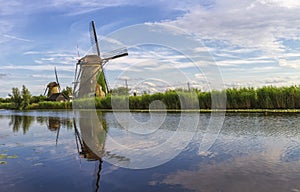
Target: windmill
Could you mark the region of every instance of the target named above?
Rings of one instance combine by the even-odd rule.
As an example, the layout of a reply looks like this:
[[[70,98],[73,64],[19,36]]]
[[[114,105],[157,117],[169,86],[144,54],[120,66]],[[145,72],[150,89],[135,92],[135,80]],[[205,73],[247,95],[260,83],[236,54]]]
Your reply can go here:
[[[44,95],[46,95],[46,93],[47,93],[47,97],[50,98],[52,94],[59,93],[60,93],[60,85],[58,79],[57,71],[56,70],[56,66],[54,69],[56,81],[54,82],[50,82],[47,86],[45,90]],[[47,92],[48,91],[48,94]]]
[[[108,53],[104,54],[105,55],[102,59],[100,56],[100,50],[97,37],[94,21],[91,21],[90,24],[90,29],[89,29],[92,48],[92,54],[84,56],[83,58],[79,59],[76,65],[75,74],[74,86],[73,91],[74,98],[79,98],[88,96],[104,96],[109,93],[109,89],[105,75],[104,70],[104,65],[110,60],[129,55],[126,48],[118,49]]]

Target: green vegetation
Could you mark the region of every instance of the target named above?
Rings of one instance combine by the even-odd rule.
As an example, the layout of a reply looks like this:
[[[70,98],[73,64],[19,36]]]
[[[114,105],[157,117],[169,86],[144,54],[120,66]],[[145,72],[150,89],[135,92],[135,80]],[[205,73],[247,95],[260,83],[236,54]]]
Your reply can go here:
[[[72,109],[72,103],[70,102],[65,102],[49,101],[42,101],[38,103],[34,103],[30,105],[27,109]]]
[[[18,88],[17,87],[13,87],[15,88],[12,88],[12,94],[9,95],[11,99],[11,101],[13,108],[17,109],[21,109],[22,97],[20,92]]]
[[[105,72],[101,71],[98,73],[97,82],[102,88],[102,90],[105,94],[106,92],[106,88],[107,90],[106,85],[104,73]]]
[[[16,87],[12,88],[12,94],[9,94],[10,98],[10,105],[6,104],[5,105],[1,105],[1,107],[5,107],[10,108],[21,110],[22,109],[27,109],[28,105],[29,106],[31,98],[32,97],[30,92],[23,84],[22,89],[21,93],[20,90]]]
[[[72,92],[72,88],[67,86],[66,88],[61,91],[61,93],[68,97],[70,97],[71,96],[73,91]]]
[[[125,87],[120,87],[110,90],[111,94],[114,95],[124,95],[128,96],[129,94],[129,90]]]
[[[3,164],[3,165],[8,163],[6,162],[8,161],[4,161],[2,160],[11,159],[15,159],[19,157],[16,155],[10,155],[4,154],[0,154],[0,165]]]
[[[290,111],[300,109],[300,86],[278,87],[270,86],[266,86],[259,88],[231,88],[221,91],[202,92],[198,90],[189,91],[185,90],[166,91],[165,93],[145,94],[138,96],[128,96],[126,88],[119,88],[112,91],[108,96],[101,98],[90,98],[82,99],[71,102],[58,102],[46,101],[46,97],[42,96],[32,96],[26,87],[23,85],[21,93],[18,88],[13,88],[9,98],[4,99],[0,97],[0,108],[5,109],[71,109],[72,105],[76,108],[93,108],[109,110],[113,109],[128,110],[148,110],[149,108],[158,110],[166,108],[168,110],[174,110],[174,111],[182,109],[189,110],[195,110],[199,109],[204,110],[216,109],[225,110],[225,106],[223,105],[226,99],[226,111],[245,111],[250,110],[261,111],[261,109],[266,110],[271,110],[275,111],[282,110],[286,110]],[[212,97],[215,100],[214,105],[212,108]],[[67,93],[72,89],[65,89],[66,93]],[[152,102],[157,100],[161,102]],[[225,93],[227,98],[224,97]]]
[[[227,108],[230,109],[300,109],[300,86],[279,87],[269,86],[265,86],[257,89],[252,88],[228,89],[226,90],[227,100]]]
[[[21,109],[25,109],[29,106],[30,102],[32,96],[30,92],[25,86],[24,84],[22,87],[22,93],[21,91],[22,95],[21,108]]]
[[[19,157],[16,155],[10,155],[4,154],[0,154],[0,159],[14,159]]]
[[[213,109],[221,109],[225,110],[223,104],[226,100],[226,109],[230,111],[241,110],[252,110],[261,111],[255,109],[281,110],[290,109],[289,112],[293,109],[300,109],[300,86],[280,87],[266,86],[256,89],[251,87],[249,88],[229,88],[222,91],[202,92],[198,90],[194,90],[190,92],[186,90],[167,91],[164,93],[146,94],[139,96],[127,96],[123,94],[123,96],[117,92],[117,94],[112,96],[110,95],[104,98],[95,98],[95,102],[85,102],[88,100],[76,101],[78,102],[76,106],[80,108],[89,108],[94,106],[99,109],[125,109],[138,110],[149,109],[149,106],[153,101],[158,100],[162,102],[168,110],[181,110],[179,109],[195,110],[199,109],[204,110],[208,110],[212,109],[212,98],[214,98],[214,104]],[[86,103],[90,103],[91,106],[86,105]],[[159,105],[157,109],[162,108]],[[226,92],[226,98],[224,96]]]
[[[18,110],[39,109],[68,109],[72,108],[71,103],[69,102],[54,102],[48,101],[46,96],[41,95],[37,96],[32,96],[30,92],[26,87],[24,84],[21,91],[16,87],[12,88],[12,93],[8,94],[9,98],[0,98],[0,109],[11,109]],[[65,87],[67,88],[62,91],[65,95],[71,95],[72,91],[72,87]]]

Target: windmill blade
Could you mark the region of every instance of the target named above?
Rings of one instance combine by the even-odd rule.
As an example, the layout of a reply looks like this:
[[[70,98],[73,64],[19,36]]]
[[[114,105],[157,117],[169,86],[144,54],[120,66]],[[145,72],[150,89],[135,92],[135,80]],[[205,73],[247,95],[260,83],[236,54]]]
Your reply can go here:
[[[90,24],[90,38],[93,52],[97,54],[100,58],[100,51],[97,37],[94,21],[91,21]],[[106,89],[105,90],[106,93],[110,92],[109,91],[106,78],[103,70],[103,66],[101,62],[101,69],[103,76],[105,84]]]
[[[74,78],[76,82],[77,73],[79,62],[78,60],[78,63],[76,65],[74,77]]]
[[[55,66],[54,71],[55,71],[56,83],[59,85],[57,73],[56,68]]]
[[[56,67],[54,68],[55,72],[56,82],[58,86],[59,92],[60,90],[60,85],[58,79],[57,70],[56,72]]]
[[[78,61],[80,58],[80,56],[78,44],[77,45],[77,53]]]
[[[57,131],[56,142],[56,147],[58,143],[59,134],[60,130],[60,126]]]
[[[115,50],[114,50],[110,52],[107,52],[103,54],[103,60],[107,60],[106,61],[114,59],[121,57],[128,56],[128,53],[127,48],[120,48]]]
[[[100,51],[99,47],[98,42],[96,31],[94,21],[91,21],[90,23],[90,27],[89,31],[90,33],[90,37],[92,49],[94,54],[98,55],[100,58]]]
[[[46,95],[46,93],[48,89],[48,87],[46,87],[46,88],[43,95]]]

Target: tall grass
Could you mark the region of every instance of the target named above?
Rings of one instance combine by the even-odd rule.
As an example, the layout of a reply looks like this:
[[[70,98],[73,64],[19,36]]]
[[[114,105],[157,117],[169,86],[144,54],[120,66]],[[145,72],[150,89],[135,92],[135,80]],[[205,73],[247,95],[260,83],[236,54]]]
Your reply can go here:
[[[0,109],[13,109],[16,107],[11,103],[0,103]]]
[[[108,109],[131,109],[136,110],[149,109],[150,104],[154,101],[158,100],[164,104],[164,108],[172,110],[187,109],[226,109],[224,108],[231,110],[240,109],[300,109],[300,86],[279,87],[269,86],[265,86],[257,89],[252,87],[246,88],[229,88],[225,90],[219,91],[204,92],[196,91],[189,92],[187,91],[167,91],[164,93],[146,94],[138,96],[129,96],[111,95],[101,98],[89,98],[76,100],[72,102],[61,102],[41,101],[38,103],[33,103],[28,106],[28,109],[71,109],[73,104],[73,108],[89,109],[87,108]],[[13,103],[4,102],[0,102],[0,109],[14,109]],[[160,108],[162,106],[155,106]]]
[[[72,103],[70,102],[59,102],[47,101],[43,101],[38,103],[34,103],[30,105],[29,105],[28,109],[72,109]]]

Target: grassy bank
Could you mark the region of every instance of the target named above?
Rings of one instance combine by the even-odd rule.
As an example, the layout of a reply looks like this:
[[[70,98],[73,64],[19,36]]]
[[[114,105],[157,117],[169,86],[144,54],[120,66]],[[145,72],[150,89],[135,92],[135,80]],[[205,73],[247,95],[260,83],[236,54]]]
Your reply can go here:
[[[188,110],[189,109],[177,110],[171,109],[161,110],[137,109],[131,109],[127,110],[123,109],[97,109],[103,112],[139,112],[143,113],[154,112],[160,113],[164,112],[173,113],[198,113],[262,113],[266,114],[279,113],[287,113],[285,114],[292,113],[300,113],[300,109],[289,110],[277,109],[271,109],[273,110],[267,109],[233,109],[235,110],[229,109],[213,109],[215,110],[210,109],[206,109]]]
[[[300,86],[280,87],[275,87],[269,86],[256,89],[252,88],[231,88],[221,91],[202,92],[197,90],[194,90],[190,92],[186,90],[168,91],[164,93],[146,94],[138,96],[113,96],[109,95],[103,98],[90,98],[82,99],[71,102],[52,102],[48,101],[32,102],[25,109],[72,109],[72,107],[84,109],[89,108],[95,108],[103,110],[127,110],[146,111],[150,109],[153,111],[157,110],[158,111],[165,109],[169,111],[176,111],[180,110],[209,112],[213,109],[217,109],[217,111],[238,112],[299,112],[300,108]],[[0,102],[0,109],[14,109],[15,105],[7,100]]]

